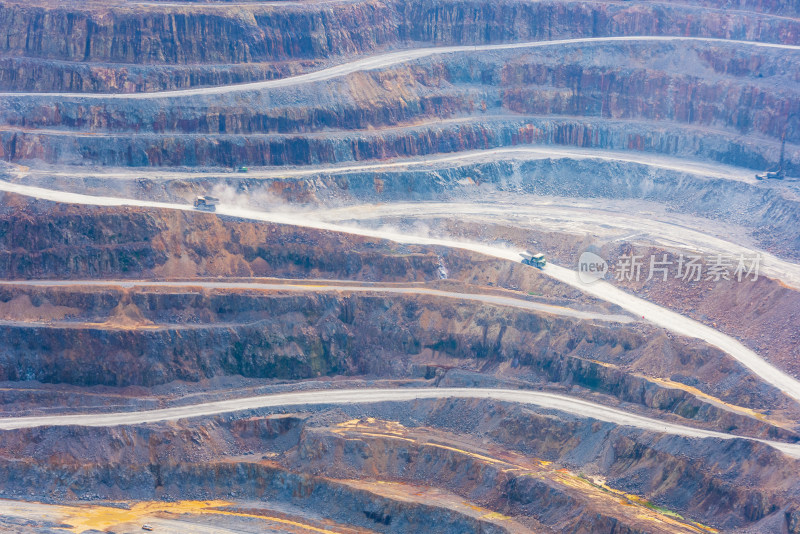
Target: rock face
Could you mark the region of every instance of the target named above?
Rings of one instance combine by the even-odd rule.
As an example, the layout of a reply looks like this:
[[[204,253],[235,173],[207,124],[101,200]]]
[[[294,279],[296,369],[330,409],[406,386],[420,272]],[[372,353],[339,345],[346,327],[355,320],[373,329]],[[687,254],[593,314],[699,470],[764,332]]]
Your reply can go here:
[[[800,100],[791,85],[776,93],[773,83],[787,82],[786,61],[780,50],[735,51],[720,44],[729,64],[720,65],[708,59],[708,44],[595,43],[539,52],[489,57],[443,57],[375,73],[361,73],[296,88],[234,94],[221,99],[218,95],[168,99],[155,107],[126,99],[91,101],[48,97],[9,99],[2,110],[2,121],[14,126],[0,135],[6,159],[14,161],[41,160],[140,166],[320,164],[526,144],[554,144],[614,150],[634,150],[681,156],[690,155],[743,167],[764,168],[777,158],[781,136],[785,133],[789,143],[787,168],[794,172],[799,155],[794,144],[800,139]],[[741,138],[743,133],[764,138],[757,146]],[[700,68],[717,70],[710,79],[698,74]],[[660,70],[652,69],[653,62],[664,64]],[[564,52],[575,61],[564,63]],[[450,118],[444,125],[435,119]]]
[[[771,158],[780,151],[780,143],[768,142],[758,145],[736,141],[733,135],[688,128],[674,122],[655,126],[644,123],[563,118],[525,120],[516,118],[510,121],[487,119],[454,126],[436,120],[431,126],[400,128],[377,133],[309,136],[301,135],[223,135],[215,136],[163,134],[111,134],[72,137],[51,133],[1,131],[0,138],[9,159],[19,161],[37,160],[82,163],[91,162],[108,166],[202,166],[233,167],[242,162],[259,166],[316,165],[400,157],[404,155],[419,156],[512,146],[531,143],[617,150],[631,149],[672,156],[683,156],[696,153],[742,167],[761,168],[770,165]],[[793,153],[786,167],[795,173],[797,157]]]
[[[496,108],[521,114],[586,116],[596,118],[676,122],[725,128],[779,138],[785,129],[790,141],[794,140],[799,97],[789,84],[779,92],[762,77],[790,82],[790,66],[781,50],[768,49],[743,51],[729,45],[686,42],[652,44],[634,41],[560,45],[489,56],[480,55],[435,57],[419,64],[402,65],[379,71],[354,74],[322,84],[312,84],[305,90],[287,89],[241,95],[253,104],[243,108],[240,101],[220,101],[219,96],[173,99],[155,113],[128,99],[90,101],[53,99],[38,106],[25,102],[7,105],[6,121],[24,128],[66,126],[82,130],[225,134],[310,132],[333,128],[346,130],[395,125],[417,117],[442,117],[480,110],[491,115]],[[716,77],[703,77],[699,68],[714,69]],[[290,69],[287,64],[277,64],[276,68]],[[276,76],[265,72],[265,79]]]
[[[557,43],[535,49],[444,55],[287,88],[148,100],[67,98],[30,95],[4,99],[0,112],[0,156],[8,161],[133,166],[311,165],[431,154],[524,144],[552,144],[601,149],[630,150],[701,159],[761,170],[777,165],[781,137],[788,139],[786,172],[799,173],[800,105],[792,62],[783,49],[700,41],[604,41],[587,43]],[[420,2],[334,3],[322,6],[240,7],[185,5],[60,7],[9,3],[0,9],[0,20],[10,29],[3,42],[6,56],[0,62],[0,83],[10,90],[123,92],[225,84],[284,77],[352,60],[353,54],[377,54],[404,47],[500,43],[594,37],[675,36],[797,44],[800,23],[783,15],[787,7],[765,3],[755,11],[694,8],[686,4],[653,5],[565,2]]]
[[[4,52],[54,60],[143,64],[240,63],[280,60],[288,58],[310,58],[366,51],[397,40],[397,30],[392,23],[390,10],[376,2],[344,3],[321,9],[280,9],[242,6],[208,10],[187,6],[181,8],[152,6],[144,8],[124,4],[115,6],[92,6],[84,10],[51,5],[6,4],[0,12],[0,24],[8,30],[2,38]]]
[[[33,303],[58,302],[62,306],[79,297],[86,308],[53,325],[3,324],[0,328],[0,381],[27,381],[78,386],[155,386],[180,380],[193,382],[227,376],[295,380],[341,375],[397,378],[436,377],[440,385],[463,386],[478,378],[459,374],[459,369],[491,375],[497,366],[509,369],[502,376],[536,377],[536,382],[580,387],[638,405],[723,429],[731,429],[759,436],[800,440],[794,433],[729,412],[677,388],[669,388],[638,373],[655,357],[668,359],[676,378],[729,403],[765,410],[784,409],[788,404],[777,391],[764,387],[741,366],[700,343],[686,340],[670,340],[654,330],[598,326],[583,327],[572,321],[530,316],[521,312],[467,305],[449,305],[423,298],[390,299],[384,296],[308,297],[289,294],[259,297],[220,293],[205,298],[190,290],[184,293],[121,296],[114,293],[32,296]],[[129,320],[123,322],[118,312],[125,306]],[[9,295],[0,295],[0,303],[15,302]],[[140,320],[131,320],[131,309],[138,311]]]
[[[117,525],[76,523],[91,510],[75,501],[125,501],[127,525],[155,520],[240,531],[504,533],[800,532],[799,407],[762,369],[757,373],[720,348],[737,339],[781,370],[796,375],[798,272],[786,259],[800,259],[800,208],[793,176],[800,175],[800,11],[795,3],[773,0],[680,0],[669,3],[559,0],[385,0],[306,2],[63,2],[7,0],[0,9],[0,189],[62,200],[29,186],[83,194],[81,206],[0,193],[0,348],[0,426],[9,418],[84,413],[154,410],[197,404],[192,418],[115,426],[50,426],[25,418],[30,427],[0,431],[0,529],[28,534],[43,528],[117,532]],[[770,252],[768,277],[756,284],[613,281],[618,288],[702,322],[731,338],[688,338],[597,297],[558,274],[587,249],[617,261],[623,253],[675,255],[724,248]],[[213,414],[205,403],[286,392],[408,387],[521,389],[557,395],[571,410],[476,398],[276,407]],[[3,497],[60,503],[57,520],[24,518]],[[631,417],[616,425],[580,413],[587,401]],[[545,271],[512,260],[524,249],[547,253]],[[199,194],[221,197],[216,213],[190,208]],[[776,170],[780,158],[788,181],[754,180],[755,171]],[[666,422],[715,433],[714,437],[687,437]],[[102,197],[148,200],[130,207]]]
[[[0,27],[7,29],[0,36],[0,52],[54,60],[146,64],[238,63],[315,58],[367,52],[390,45],[418,42],[442,44],[466,44],[619,35],[686,35],[796,44],[800,25],[790,18],[766,17],[757,13],[698,10],[685,5],[628,5],[613,3],[552,2],[522,3],[507,0],[499,2],[418,0],[411,2],[367,2],[280,7],[244,6],[210,9],[200,6],[149,5],[145,7],[126,4],[81,8],[36,4],[7,3],[0,12]]]
[[[752,425],[677,389],[667,389],[639,374],[657,354],[669,359],[672,377],[730,403],[762,409],[785,409],[785,400],[721,352],[697,342],[670,339],[656,330],[615,325],[582,326],[578,321],[508,309],[415,296],[353,293],[309,295],[277,290],[264,295],[238,291],[207,293],[199,288],[129,292],[113,289],[90,292],[71,286],[56,290],[11,288],[0,291],[0,321],[12,321],[0,326],[0,380],[45,382],[87,386],[152,386],[178,380],[199,381],[227,375],[279,379],[305,379],[335,375],[414,377],[453,367],[476,371],[510,366],[547,382],[577,385],[631,402],[701,420],[716,420],[744,428]],[[518,265],[508,264],[497,271],[496,263],[449,251],[399,247],[361,238],[222,220],[213,215],[133,209],[123,216],[106,208],[52,208],[41,202],[25,207],[28,217],[5,219],[4,278],[77,279],[77,273],[110,280],[175,277],[261,276],[321,279],[354,279],[415,283],[426,281],[453,293],[468,290],[462,284],[496,279],[531,292],[552,294],[556,304],[576,301],[575,292],[540,279],[526,280]],[[449,281],[440,281],[442,261],[447,265]],[[27,250],[26,256],[13,253],[11,242]],[[34,323],[13,321],[24,316]],[[446,378],[459,384],[458,374]]]
[[[211,427],[185,422],[145,429],[121,428],[95,430],[54,428],[0,434],[2,448],[23,458],[35,449],[47,451],[53,459],[47,466],[27,460],[3,466],[4,496],[19,496],[35,486],[60,495],[64,487],[53,483],[53,471],[75,497],[150,499],[177,495],[195,499],[230,498],[231,487],[241,499],[298,504],[335,518],[384,532],[413,532],[416,525],[430,525],[433,532],[493,531],[494,523],[478,524],[443,498],[428,486],[431,476],[458,501],[480,502],[482,521],[491,521],[484,508],[503,510],[506,522],[511,516],[530,527],[562,529],[566,526],[604,532],[691,532],[678,521],[662,528],[629,493],[611,493],[572,470],[552,468],[550,462],[575,464],[576,458],[603,459],[591,472],[634,494],[649,486],[662,506],[680,504],[701,519],[722,518],[721,525],[732,530],[794,506],[774,491],[760,489],[769,484],[794,485],[795,462],[782,463],[768,478],[755,469],[727,470],[739,454],[747,454],[757,462],[775,461],[774,454],[760,446],[743,443],[707,459],[701,443],[625,430],[583,420],[564,421],[493,401],[444,400],[394,404],[346,406],[337,412],[324,410],[312,417],[289,414],[234,420],[218,416]],[[715,484],[705,473],[708,463],[730,475],[730,481]],[[359,483],[351,477],[378,474],[389,482],[382,484]],[[217,453],[238,457],[222,463],[199,443],[213,444]],[[466,431],[484,436],[481,441],[458,439],[457,434]],[[367,419],[357,417],[362,410],[370,410],[379,417]],[[492,449],[502,446],[508,451],[501,458],[493,455]],[[618,481],[619,476],[632,470],[639,475]],[[711,514],[707,502],[722,502]],[[272,460],[255,459],[266,452]],[[388,484],[394,493],[380,491]]]
[[[321,60],[298,60],[291,62],[273,62],[254,64],[247,63],[228,66],[211,64],[207,65],[160,65],[154,68],[148,65],[80,62],[54,62],[50,60],[26,57],[0,57],[0,87],[8,91],[48,91],[82,93],[115,92],[134,93],[185,88],[194,86],[234,84],[293,76],[308,70],[320,67]]]
[[[59,278],[68,279],[164,277],[187,276],[258,276],[354,278],[390,281],[439,279],[438,258],[435,253],[411,251],[387,256],[384,246],[372,240],[331,234],[327,252],[323,253],[316,243],[316,232],[298,232],[286,227],[224,221],[213,215],[198,213],[174,213],[132,209],[122,213],[116,210],[100,209],[87,211],[66,206],[52,209],[43,204],[28,210],[28,217],[21,217],[18,211],[0,218],[0,269],[3,279]]]

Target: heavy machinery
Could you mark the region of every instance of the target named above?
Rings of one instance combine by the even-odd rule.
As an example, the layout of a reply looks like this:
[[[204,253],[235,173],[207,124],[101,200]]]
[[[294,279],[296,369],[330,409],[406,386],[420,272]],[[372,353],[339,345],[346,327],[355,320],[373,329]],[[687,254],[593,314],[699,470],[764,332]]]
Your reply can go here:
[[[539,253],[535,254],[528,252],[521,253],[522,259],[522,264],[528,265],[542,269],[546,266],[546,259],[543,253]]]
[[[218,198],[210,196],[198,196],[194,203],[194,207],[199,210],[208,211],[216,211],[216,206],[219,202]]]
[[[777,171],[771,172],[767,172],[763,174],[756,174],[756,179],[759,180],[770,179],[774,179],[783,180],[785,177],[784,161],[785,149],[785,132],[782,137],[782,143],[780,155],[779,164]]]

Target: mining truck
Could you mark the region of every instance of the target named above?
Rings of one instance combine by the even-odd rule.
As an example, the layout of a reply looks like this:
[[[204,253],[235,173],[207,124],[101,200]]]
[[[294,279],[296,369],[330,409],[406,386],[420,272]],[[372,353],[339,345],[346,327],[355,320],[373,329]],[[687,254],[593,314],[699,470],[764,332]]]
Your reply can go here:
[[[210,196],[198,196],[194,203],[194,207],[199,210],[210,211],[215,211],[216,206],[219,202],[218,198]]]
[[[546,266],[546,260],[544,254],[540,253],[535,254],[528,252],[521,253],[522,259],[522,264],[528,265],[542,269]]]
[[[756,179],[759,180],[770,179],[774,179],[783,180],[785,177],[784,161],[785,149],[785,132],[782,137],[782,143],[780,155],[779,164],[777,171],[771,172],[767,172],[763,174],[756,174]]]

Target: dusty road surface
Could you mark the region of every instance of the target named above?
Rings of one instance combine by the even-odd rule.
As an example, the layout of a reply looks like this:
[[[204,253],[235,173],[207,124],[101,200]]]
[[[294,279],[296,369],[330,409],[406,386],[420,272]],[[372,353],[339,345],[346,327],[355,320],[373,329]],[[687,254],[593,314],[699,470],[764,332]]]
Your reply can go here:
[[[745,366],[765,381],[800,403],[800,380],[777,368],[735,339],[699,322],[630,294],[605,281],[599,281],[589,284],[580,281],[576,271],[550,263],[541,272],[588,294],[619,306],[625,310],[654,324],[681,335],[701,339],[725,352]],[[519,261],[521,250],[448,239],[417,236],[390,231],[368,229],[310,220],[306,214],[266,212],[232,206],[219,205],[217,209],[217,214],[248,219],[358,235],[408,244],[440,246],[467,250],[494,257],[515,262]],[[189,211],[194,209],[189,205],[85,195],[0,181],[0,190],[52,201],[102,206],[136,206]]]
[[[535,405],[547,409],[553,409],[581,417],[587,417],[615,424],[638,428],[643,430],[694,438],[738,439],[750,439],[720,432],[699,429],[644,417],[602,405],[562,395],[543,392],[485,388],[405,388],[401,389],[362,389],[295,392],[236,399],[154,410],[97,414],[63,415],[0,418],[0,429],[6,430],[44,426],[76,426],[106,427],[124,425],[133,425],[215,415],[247,410],[292,406],[351,404],[450,398],[480,398]],[[754,439],[769,445],[794,458],[800,458],[800,444],[790,444],[766,440]]]
[[[350,206],[346,208],[319,210],[309,213],[309,218],[333,222],[360,221],[390,217],[426,218],[458,214],[459,218],[472,217],[478,220],[513,221],[517,226],[523,218],[529,220],[528,225],[563,232],[599,231],[605,227],[629,231],[637,237],[644,236],[658,243],[702,251],[707,254],[724,254],[749,256],[758,255],[760,259],[760,273],[778,280],[800,290],[800,265],[782,259],[765,251],[749,246],[745,246],[684,225],[659,220],[650,215],[640,215],[634,212],[623,212],[603,209],[595,203],[561,203],[552,199],[527,199],[523,197],[514,202],[487,199],[483,201],[463,202],[423,202],[409,203],[399,202]]]
[[[689,173],[705,177],[727,179],[751,183],[758,183],[752,169],[674,157],[661,154],[629,152],[591,148],[583,148],[564,146],[513,146],[479,150],[471,150],[442,155],[434,154],[423,157],[395,158],[387,161],[329,165],[310,165],[305,167],[253,168],[246,175],[246,179],[304,177],[327,173],[386,171],[397,169],[438,168],[448,168],[453,165],[510,160],[565,159],[609,161],[640,164],[650,167]],[[85,178],[89,176],[107,179],[122,179],[135,180],[143,177],[153,180],[164,180],[206,178],[217,175],[229,177],[229,173],[216,173],[212,170],[182,171],[166,169],[140,169],[108,168],[100,170],[80,168],[65,171],[63,166],[50,169],[23,169],[17,166],[13,173],[19,178],[29,175],[41,175]],[[42,130],[30,129],[34,133]],[[60,131],[58,133],[65,134],[70,132]],[[2,127],[9,130],[16,128]]]

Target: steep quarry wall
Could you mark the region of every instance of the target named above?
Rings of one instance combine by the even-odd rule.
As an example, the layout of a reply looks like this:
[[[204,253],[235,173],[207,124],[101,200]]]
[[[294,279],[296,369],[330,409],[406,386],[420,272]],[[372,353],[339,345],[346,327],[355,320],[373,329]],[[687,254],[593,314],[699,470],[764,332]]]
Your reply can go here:
[[[799,141],[800,95],[793,88],[784,50],[742,50],[729,45],[714,45],[710,48],[730,57],[717,65],[708,57],[709,47],[700,43],[596,43],[510,53],[450,55],[386,69],[353,74],[326,82],[241,94],[173,98],[142,103],[136,100],[86,100],[79,98],[7,99],[2,115],[4,121],[21,129],[64,127],[84,132],[134,132],[218,134],[311,132],[325,130],[350,130],[385,127],[430,117],[448,117],[469,113],[495,115],[506,113],[675,122],[780,138],[786,130],[788,142]],[[718,75],[705,77],[708,68],[716,69]]]
[[[608,3],[571,3],[551,2],[530,4],[508,1],[487,3],[476,0],[443,3],[432,0],[405,4],[404,19],[409,21],[407,34],[411,39],[424,41],[477,43],[486,41],[555,39],[568,37],[614,35],[673,35],[684,34],[709,37],[738,38],[753,40],[797,39],[797,26],[793,19],[763,19],[756,14],[700,11],[686,11],[682,5],[662,4],[629,5]],[[773,32],[769,33],[755,21],[763,21]]]
[[[9,161],[93,164],[119,166],[303,165],[426,154],[528,143],[646,151],[705,159],[762,170],[776,166],[781,135],[789,141],[787,173],[798,173],[800,99],[793,88],[790,51],[762,48],[746,49],[729,44],[612,42],[487,54],[457,54],[290,89],[148,101],[45,98],[8,98],[1,113],[0,156]],[[550,39],[591,35],[702,35],[758,41],[761,30],[788,43],[796,38],[791,19],[743,12],[697,11],[684,6],[557,3],[519,4],[511,1],[498,3],[330,4],[323,8],[256,8],[252,18],[234,16],[223,8],[205,13],[201,8],[187,7],[185,17],[204,15],[201,22],[165,22],[157,17],[174,15],[167,6],[147,10],[95,7],[76,14],[66,9],[10,4],[1,11],[12,25],[53,23],[73,28],[98,16],[103,22],[88,22],[87,38],[98,37],[97,56],[89,43],[82,58],[70,57],[74,44],[38,43],[31,29],[24,46],[9,35],[1,76],[12,89],[35,74],[39,89],[64,87],[122,89],[140,88],[146,77],[155,89],[164,79],[167,87],[224,83],[284,76],[320,67],[319,60],[332,54],[377,53],[410,40],[417,45]],[[244,34],[271,43],[269,33],[288,26],[295,16],[300,27],[318,28],[326,41],[300,44],[283,44],[284,58],[241,39],[228,57],[206,39],[199,48],[197,35],[228,36],[211,23],[222,19],[232,24],[255,24]],[[154,18],[131,35],[123,31],[131,25],[116,19],[137,16]],[[177,35],[173,49],[146,52],[137,38],[156,48],[168,35]],[[153,58],[174,65],[148,74]],[[358,22],[368,13],[384,31]],[[122,47],[103,42],[105,34],[117,35]],[[107,74],[114,61],[126,62],[120,73]],[[544,27],[556,30],[556,35],[541,35]],[[262,14],[269,29],[258,29]],[[69,25],[58,18],[69,12]]]
[[[297,60],[290,62],[247,63],[224,65],[215,64],[165,65],[152,66],[136,64],[102,63],[55,60],[12,56],[0,58],[0,88],[7,91],[22,92],[42,92],[47,91],[81,93],[114,92],[130,93],[177,89],[201,86],[227,85],[287,77],[322,68],[322,60]]]
[[[738,281],[735,276],[728,280],[694,280],[669,277],[665,280],[657,275],[648,280],[644,274],[639,280],[618,280],[613,276],[608,276],[607,280],[642,298],[672,309],[736,338],[773,364],[793,375],[800,371],[796,355],[800,349],[800,336],[785,333],[800,332],[800,318],[793,311],[800,308],[800,292],[782,281],[766,276],[763,270],[755,281],[751,276]],[[646,261],[652,256],[660,260],[666,255],[674,267],[680,260],[679,255],[688,251],[641,243],[633,244],[611,237],[594,239],[588,238],[579,230],[566,236],[558,231],[550,232],[537,229],[535,222],[529,227],[516,227],[512,224],[439,218],[425,220],[433,232],[466,236],[479,240],[490,236],[510,242],[522,248],[534,245],[555,263],[576,269],[577,260],[585,250],[593,250],[612,265],[620,265],[621,256],[639,255]],[[504,287],[515,287],[516,281],[499,276],[487,281],[496,281]],[[713,254],[705,257],[703,261],[705,273],[715,258]],[[395,227],[403,224],[399,219],[387,218],[384,223]]]
[[[711,453],[708,440],[691,440],[613,427],[581,418],[559,418],[516,405],[480,400],[444,400],[348,406],[332,411],[320,409],[282,415],[252,414],[215,418],[213,424],[200,426],[190,422],[109,429],[57,428],[0,432],[0,448],[6,455],[0,462],[0,473],[10,483],[0,489],[0,496],[30,495],[30,488],[41,488],[39,498],[158,499],[177,495],[196,499],[229,498],[232,491],[243,498],[294,504],[382,531],[418,531],[421,525],[435,524],[446,530],[455,516],[451,511],[443,522],[435,518],[443,509],[430,510],[413,502],[396,483],[412,484],[408,492],[422,492],[431,487],[431,474],[440,472],[435,487],[523,522],[528,518],[552,527],[570,526],[597,532],[661,532],[659,523],[637,523],[634,517],[642,510],[625,501],[623,495],[601,490],[578,472],[601,476],[610,486],[650,498],[659,505],[718,528],[737,529],[774,514],[787,524],[797,512],[789,496],[798,489],[794,475],[796,461],[782,461],[765,446],[741,440]],[[375,488],[388,484],[396,487],[395,500],[382,498]],[[26,460],[34,450],[48,453],[47,464]],[[778,461],[769,475],[751,466]],[[715,481],[711,472],[725,472],[726,481]],[[433,493],[426,501],[432,506],[440,502]],[[219,461],[219,455],[236,456],[237,460]],[[474,532],[474,523],[457,527]],[[461,433],[483,436],[479,442]],[[620,499],[629,512],[618,510]],[[662,531],[677,532],[678,524]],[[510,451],[493,458],[496,450]],[[256,460],[266,453],[271,460]],[[533,460],[520,465],[523,456]],[[362,418],[365,412],[378,419]]]
[[[215,215],[132,209],[122,211],[100,208],[87,210],[66,205],[43,203],[26,212],[12,209],[0,218],[0,270],[3,279],[58,278],[74,279],[197,276],[265,276],[347,278],[392,281],[440,279],[438,254],[413,247],[402,252],[393,251],[373,240],[329,233],[321,235],[331,250],[323,253],[316,243],[320,236],[318,232],[297,230],[291,227],[264,225],[219,220]]]
[[[496,120],[478,118],[457,124],[437,120],[427,127],[419,126],[353,133],[302,135],[221,135],[215,136],[162,134],[86,134],[74,136],[57,132],[27,132],[0,130],[0,140],[6,160],[31,163],[36,161],[85,164],[90,163],[108,166],[211,166],[234,167],[244,164],[266,166],[324,164],[455,152],[526,144],[565,145],[581,147],[640,151],[710,160],[753,169],[771,168],[778,159],[780,142],[765,139],[759,143],[733,133],[695,128],[670,122],[653,123],[574,118],[540,118]],[[788,146],[787,173],[799,173],[800,148]]]
[[[0,293],[0,309],[19,309],[26,303],[41,309],[64,309],[63,318],[54,324],[1,321],[0,380],[57,383],[85,386],[151,386],[178,380],[196,381],[226,375],[283,379],[299,379],[341,375],[388,377],[437,376],[437,369],[459,368],[490,373],[499,366],[534,380],[582,386],[630,402],[689,418],[750,429],[754,424],[706,404],[685,391],[656,384],[640,374],[651,367],[653,357],[661,360],[659,367],[669,367],[673,379],[686,382],[730,403],[762,409],[783,409],[787,401],[773,388],[762,383],[733,360],[697,340],[671,339],[648,326],[582,325],[578,321],[517,310],[422,296],[348,295],[235,292],[231,293],[187,288],[178,292],[121,294],[114,292],[57,294],[36,292],[25,298],[14,290]]]
[[[125,3],[112,6],[94,4],[83,9],[52,4],[33,4],[5,3],[0,10],[0,27],[6,29],[1,38],[0,50],[9,55],[72,61],[112,62],[148,64],[241,63],[297,58],[301,59],[362,52],[397,41],[397,30],[391,9],[379,2],[343,2],[314,7],[269,8],[256,5],[207,10],[185,6],[137,6]]]
[[[543,2],[529,4],[506,1],[500,3],[419,1],[410,3],[348,2],[311,6],[262,7],[255,4],[226,8],[152,3],[146,7],[129,4],[80,7],[43,3],[6,2],[0,9],[0,27],[9,29],[0,38],[0,87],[7,90],[61,91],[139,91],[258,80],[289,75],[309,67],[309,61],[344,57],[395,48],[433,44],[478,44],[512,41],[631,35],[678,35],[792,43],[798,40],[798,21],[740,10],[699,10],[687,4],[629,6],[617,3]],[[749,6],[768,13],[787,6]]]
[[[611,3],[554,2],[520,3],[508,0],[500,2],[419,0],[412,2],[358,2],[328,3],[321,6],[261,7],[257,5],[210,9],[191,6],[150,5],[146,8],[131,5],[77,8],[37,3],[5,3],[0,11],[0,27],[8,29],[0,37],[0,50],[6,54],[74,61],[105,61],[148,64],[231,63],[334,56],[373,50],[382,46],[421,41],[440,44],[462,44],[617,35],[687,35],[789,43],[797,43],[800,24],[796,20],[743,12],[690,10],[681,5],[652,4],[634,5]]]
[[[44,501],[230,498],[232,507],[293,506],[307,514],[378,532],[516,532],[522,530],[614,534],[701,531],[800,532],[798,462],[777,446],[750,438],[799,443],[797,404],[727,354],[697,339],[681,337],[638,319],[605,321],[621,311],[529,266],[442,247],[414,246],[190,211],[75,206],[0,194],[0,280],[68,280],[62,287],[5,284],[0,289],[0,411],[1,417],[151,409],[289,391],[379,387],[495,387],[550,392],[666,422],[731,434],[730,439],[684,437],[571,414],[485,399],[442,399],[265,410],[118,427],[54,426],[0,432],[0,496]],[[442,54],[387,66],[374,56],[422,47],[627,36],[686,36],[800,45],[799,7],[779,0],[679,0],[675,2],[422,0],[299,2],[71,2],[7,0],[0,5],[0,91],[133,93],[287,78],[370,57],[375,68],[279,89],[205,92],[188,97],[21,95],[0,98],[0,154],[3,180],[94,194],[176,202],[188,208],[198,194],[219,195],[224,205],[274,210],[341,208],[361,202],[452,200],[474,202],[511,195],[560,197],[613,215],[653,204],[713,237],[705,221],[723,221],[765,249],[796,260],[800,247],[799,210],[791,182],[755,182],[751,173],[714,164],[723,163],[761,171],[775,168],[785,133],[788,176],[800,175],[800,80],[796,50],[741,43],[618,40]],[[765,278],[750,288],[633,284],[624,288],[736,337],[791,374],[797,292]],[[438,232],[500,246],[535,247],[559,265],[571,265],[578,250],[597,236],[577,232],[541,230],[523,213],[537,204],[520,202],[509,217],[406,219],[402,212],[367,224],[408,224],[414,234]],[[578,147],[605,151],[601,160],[575,150],[570,158],[515,152],[433,162],[426,156],[511,146]],[[474,292],[595,313],[593,320],[477,301],[458,294]],[[301,278],[278,288],[221,289],[220,280],[277,283],[276,278]],[[635,236],[609,238],[606,257],[617,258]],[[361,161],[393,166],[338,172],[331,164]],[[236,167],[321,166],[299,178],[297,172]],[[370,292],[318,287],[349,281],[376,288]],[[191,285],[131,285],[134,280],[189,280]],[[122,278],[98,288],[79,281]],[[613,159],[632,155],[655,166]],[[409,157],[408,168],[384,160]]]

